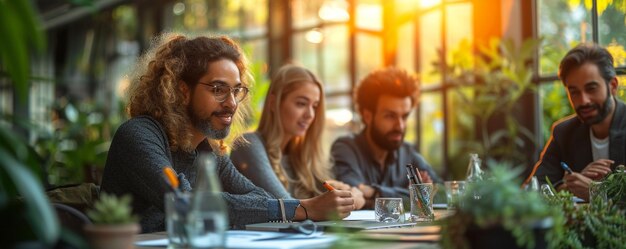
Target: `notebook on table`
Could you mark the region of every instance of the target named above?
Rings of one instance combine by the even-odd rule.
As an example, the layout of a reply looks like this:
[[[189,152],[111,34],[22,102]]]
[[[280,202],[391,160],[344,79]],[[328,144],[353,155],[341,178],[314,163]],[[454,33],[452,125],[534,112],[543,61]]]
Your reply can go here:
[[[399,223],[391,222],[387,223],[383,222],[379,222],[371,220],[343,220],[341,221],[331,221],[315,222],[317,229],[321,231],[332,230],[338,231],[345,230],[351,231],[366,230],[387,228],[404,227],[413,226],[417,223]],[[246,230],[267,231],[284,231],[289,229],[293,225],[298,224],[298,222],[290,223],[269,222],[267,223],[259,223],[246,225]]]

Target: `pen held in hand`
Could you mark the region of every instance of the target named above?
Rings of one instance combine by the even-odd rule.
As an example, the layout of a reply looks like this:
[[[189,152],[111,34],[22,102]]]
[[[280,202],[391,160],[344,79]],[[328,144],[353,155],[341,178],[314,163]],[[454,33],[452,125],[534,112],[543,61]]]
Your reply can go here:
[[[572,174],[573,172],[569,166],[564,162],[561,162],[560,164],[563,169],[569,174]]]
[[[327,182],[324,182],[323,185],[328,191],[332,191],[336,189]]]

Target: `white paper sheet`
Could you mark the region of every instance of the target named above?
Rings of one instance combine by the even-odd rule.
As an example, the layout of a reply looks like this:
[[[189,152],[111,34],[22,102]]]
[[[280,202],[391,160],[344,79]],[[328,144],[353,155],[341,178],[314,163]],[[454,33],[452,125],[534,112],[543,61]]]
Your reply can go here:
[[[355,210],[357,211],[352,211],[349,216],[343,219],[344,220],[373,220],[375,219],[375,215],[374,210]]]
[[[274,232],[265,232],[241,230],[231,230],[227,232],[227,237],[226,248],[238,248],[244,249],[251,248],[273,248],[286,249],[328,245],[338,239],[334,236],[330,235],[324,235],[321,231],[312,235],[294,234]],[[154,247],[167,247],[168,239],[162,239],[142,241],[135,242],[135,246]]]

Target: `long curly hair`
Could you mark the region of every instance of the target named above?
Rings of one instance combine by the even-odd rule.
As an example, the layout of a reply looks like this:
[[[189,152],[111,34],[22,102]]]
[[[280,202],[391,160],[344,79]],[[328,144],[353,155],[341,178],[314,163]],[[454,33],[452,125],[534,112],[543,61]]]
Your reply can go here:
[[[263,139],[270,162],[275,173],[285,188],[289,189],[289,182],[281,165],[281,159],[283,155],[281,149],[281,143],[284,137],[283,126],[281,120],[280,105],[287,95],[300,87],[306,82],[312,82],[318,86],[321,94],[319,102],[315,112],[315,117],[311,125],[303,136],[293,137],[288,144],[286,150],[289,155],[289,163],[295,174],[297,185],[292,193],[295,198],[309,198],[321,194],[320,183],[332,178],[329,166],[322,149],[321,142],[325,118],[325,102],[323,85],[315,75],[305,68],[293,65],[285,65],[278,70],[272,79],[259,124],[258,131]],[[270,95],[274,95],[274,101],[270,102]]]
[[[128,102],[125,109],[131,118],[141,115],[147,115],[157,120],[164,128],[168,136],[170,150],[174,151],[181,150],[191,153],[196,147],[191,141],[193,136],[189,130],[192,126],[185,101],[185,96],[180,86],[185,83],[190,89],[194,89],[199,79],[207,73],[209,64],[222,59],[227,59],[233,61],[239,70],[239,74],[243,85],[248,86],[251,78],[248,74],[246,58],[238,45],[233,40],[224,36],[212,37],[200,36],[193,39],[180,34],[164,34],[154,39],[151,48],[140,59],[131,84],[127,93]],[[240,102],[233,119],[233,128],[231,133],[236,133],[240,131],[248,110],[247,100]],[[209,141],[213,147],[222,153],[226,150],[223,141]],[[231,139],[238,134],[230,134]]]

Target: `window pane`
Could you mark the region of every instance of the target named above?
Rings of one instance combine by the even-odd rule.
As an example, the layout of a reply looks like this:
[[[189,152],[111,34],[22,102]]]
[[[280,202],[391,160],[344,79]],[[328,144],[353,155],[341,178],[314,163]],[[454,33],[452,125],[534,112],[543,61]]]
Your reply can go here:
[[[471,45],[473,38],[472,40],[473,28],[472,11],[472,7],[471,3],[463,3],[459,4],[450,5],[446,6],[446,39],[447,37],[446,45],[448,49],[452,48],[457,47],[459,43],[463,40],[468,41]]]
[[[242,4],[243,12],[242,21],[243,27],[247,30],[256,30],[260,31],[265,32],[267,26],[268,14],[268,0],[244,0]]]
[[[310,70],[314,73],[319,76],[318,61],[317,44],[312,43],[306,40],[306,32],[300,32],[293,35],[293,51],[294,61],[301,63],[305,67]]]
[[[218,30],[221,32],[229,33],[233,33],[239,30],[240,23],[239,12],[241,8],[241,0],[227,1],[207,1],[209,4],[209,14],[213,16],[217,16],[217,23],[213,24],[209,24],[211,30]]]
[[[541,125],[542,131],[542,137],[544,139],[540,142],[544,145],[550,135],[552,123],[570,114],[574,113],[568,100],[568,98],[564,87],[560,81],[554,81],[554,82],[541,85],[538,92],[539,96],[539,100],[542,104],[543,113]]]
[[[398,44],[397,58],[398,66],[411,72],[415,72],[416,68],[415,67],[415,26],[414,22],[409,22],[399,27],[398,32],[400,39],[398,39]]]
[[[564,54],[572,47],[579,43],[592,40],[591,31],[591,16],[584,6],[579,4],[570,5],[568,0],[538,0],[538,32],[540,37],[543,37],[542,44],[539,49],[540,59],[540,74],[552,75],[556,75],[558,68],[558,64]]]
[[[356,34],[356,43],[357,48],[356,49],[357,77],[357,81],[359,81],[365,77],[370,72],[383,66],[382,55],[382,42],[379,37],[366,34]]]
[[[422,93],[420,101],[421,114],[420,121],[422,125],[420,133],[421,146],[420,147],[420,152],[425,158],[428,163],[439,173],[443,171],[443,167],[442,163],[443,159],[443,147],[442,140],[444,129],[443,111],[441,102],[442,102],[441,94],[438,92],[434,93]]]
[[[358,2],[356,8],[356,24],[357,28],[365,29],[369,30],[378,31],[382,30],[382,8],[381,1],[377,0],[362,0]]]
[[[616,60],[616,65],[621,66],[626,65],[625,58],[626,51],[624,51],[623,45],[626,44],[626,21],[624,13],[626,9],[622,10],[616,9],[616,4],[611,4],[603,12],[599,13],[599,43],[605,46],[610,45],[615,51],[614,56],[618,55],[621,60]]]
[[[344,25],[336,25],[324,29],[323,54],[324,57],[323,62],[323,75],[320,75],[325,84],[327,92],[346,91],[350,89],[350,83],[348,73],[348,28]]]
[[[247,41],[242,44],[242,49],[244,50],[249,62],[254,63],[266,64],[267,60],[267,49],[268,45],[267,43],[267,39],[259,39]]]
[[[345,95],[343,96],[338,96],[326,99],[326,116],[323,151],[330,151],[330,146],[334,140],[341,136],[349,134],[351,132],[361,130],[351,127],[356,124],[352,124],[353,116],[351,108],[351,98]],[[355,125],[360,126],[360,123]]]
[[[292,6],[292,18],[294,28],[307,27],[315,26],[321,21],[318,16],[318,12],[323,2],[324,1],[318,0],[294,0],[291,2]]]
[[[614,61],[615,68],[616,67],[622,67],[626,66],[626,51],[623,44],[626,44],[626,43],[621,43],[621,44],[613,42],[612,42],[606,45],[605,45],[605,46],[610,53],[612,54]]]
[[[437,61],[439,57],[438,52],[441,48],[442,41],[441,40],[441,11],[435,10],[420,17],[420,31],[421,33],[419,37],[421,46],[420,48],[420,59],[422,84],[427,85],[442,81],[441,80],[441,75],[437,73],[438,69],[433,66],[433,62]]]
[[[448,178],[455,180],[460,180],[465,179],[469,157],[469,153],[481,153],[482,149],[482,144],[480,144],[477,135],[478,125],[472,109],[472,103],[468,103],[473,97],[474,93],[471,87],[458,87],[449,91],[448,105],[449,115],[448,121],[449,139],[449,154]]]

